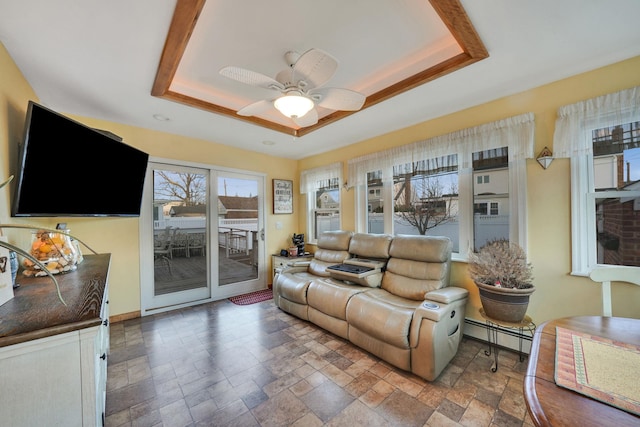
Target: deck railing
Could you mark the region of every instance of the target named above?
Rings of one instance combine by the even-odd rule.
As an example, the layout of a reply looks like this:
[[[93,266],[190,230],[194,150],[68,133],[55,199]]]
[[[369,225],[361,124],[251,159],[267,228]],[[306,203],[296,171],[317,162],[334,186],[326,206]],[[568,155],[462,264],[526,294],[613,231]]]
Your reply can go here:
[[[257,218],[251,218],[231,219],[219,218],[218,223],[218,244],[220,248],[224,249],[227,258],[236,255],[242,255],[253,256],[255,255],[253,250],[257,241],[257,232],[258,222]],[[167,227],[174,228],[178,228],[178,233],[190,235],[201,234],[206,230],[206,218],[202,217],[177,217],[173,218],[166,218],[154,221],[154,235],[159,236]]]

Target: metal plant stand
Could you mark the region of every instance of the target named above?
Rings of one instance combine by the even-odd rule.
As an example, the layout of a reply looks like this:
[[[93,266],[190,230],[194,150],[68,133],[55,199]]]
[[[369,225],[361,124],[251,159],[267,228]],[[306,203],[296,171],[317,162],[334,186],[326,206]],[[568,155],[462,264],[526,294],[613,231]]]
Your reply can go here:
[[[480,308],[480,314],[485,320],[487,328],[487,337],[489,348],[485,350],[485,354],[490,357],[493,352],[494,358],[494,362],[491,368],[492,373],[498,371],[498,333],[502,327],[502,329],[513,330],[517,332],[513,335],[517,335],[519,343],[519,354],[520,362],[523,362],[527,354],[522,351],[522,343],[524,339],[532,340],[536,326],[530,316],[526,315],[522,321],[517,323],[508,322],[494,319],[487,316],[482,308]]]

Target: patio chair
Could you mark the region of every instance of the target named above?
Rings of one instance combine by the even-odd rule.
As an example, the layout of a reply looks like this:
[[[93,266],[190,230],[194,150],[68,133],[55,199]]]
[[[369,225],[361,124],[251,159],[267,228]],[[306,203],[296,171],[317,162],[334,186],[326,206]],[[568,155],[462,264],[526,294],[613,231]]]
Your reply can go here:
[[[611,282],[614,281],[631,283],[636,285],[640,285],[640,274],[637,267],[621,266],[608,266],[604,267],[598,267],[593,269],[590,274],[591,280],[602,283],[602,307],[603,316],[608,317],[612,317],[611,288]]]
[[[167,227],[160,238],[158,244],[154,248],[154,262],[158,260],[163,260],[167,266],[171,275],[172,273],[171,264],[172,254],[172,250],[174,238],[176,233],[179,228],[175,228]]]
[[[189,256],[188,249],[188,234],[181,232],[176,232],[172,240],[171,245],[171,254],[170,258],[173,259],[173,256],[182,256],[187,257]]]
[[[204,233],[196,233],[187,235],[189,239],[188,241],[187,256],[191,256],[192,252],[198,251],[201,256],[204,256],[206,247],[205,237]]]

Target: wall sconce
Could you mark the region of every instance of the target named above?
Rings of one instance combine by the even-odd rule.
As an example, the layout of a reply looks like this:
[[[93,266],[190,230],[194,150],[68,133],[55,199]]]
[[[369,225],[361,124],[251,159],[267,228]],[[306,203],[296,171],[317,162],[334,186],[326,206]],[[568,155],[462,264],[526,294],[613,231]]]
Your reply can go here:
[[[537,160],[540,165],[545,169],[547,169],[553,160],[552,152],[545,146],[543,150],[540,153],[536,160]]]

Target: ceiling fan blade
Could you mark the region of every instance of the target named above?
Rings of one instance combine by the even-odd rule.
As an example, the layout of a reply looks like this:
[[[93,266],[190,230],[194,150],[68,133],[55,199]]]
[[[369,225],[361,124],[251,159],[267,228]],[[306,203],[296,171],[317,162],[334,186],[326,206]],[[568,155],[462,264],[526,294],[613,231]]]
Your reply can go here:
[[[283,90],[284,86],[274,79],[263,74],[238,67],[232,66],[228,66],[221,69],[219,72],[222,76],[250,85],[270,89]]]
[[[276,75],[275,80],[279,82],[284,88],[291,86],[295,86],[294,82],[293,81],[293,71],[290,67],[281,71]]]
[[[301,56],[293,66],[293,82],[304,81],[307,89],[318,87],[327,82],[334,74],[338,65],[337,60],[329,54],[319,49],[310,49]]]
[[[317,109],[313,108],[302,117],[292,118],[295,124],[301,127],[305,127],[314,125],[318,122],[318,118]]]
[[[248,105],[244,107],[237,111],[237,114],[243,116],[254,116],[263,112],[271,108],[273,104],[271,100],[261,100]]]
[[[366,99],[366,97],[362,94],[351,90],[340,88],[320,88],[310,93],[311,98],[317,101],[317,105],[321,107],[334,110],[349,111],[356,111],[361,109]]]

